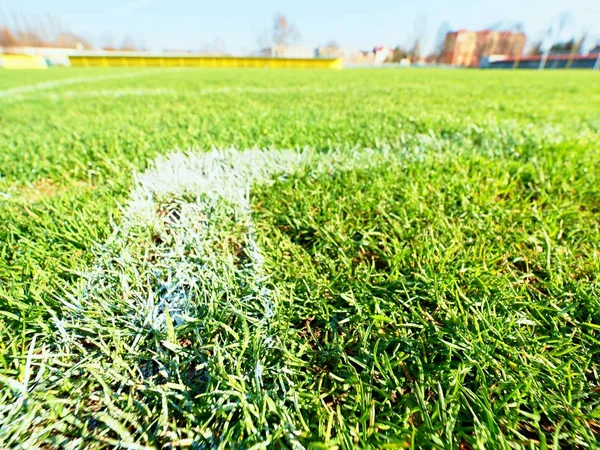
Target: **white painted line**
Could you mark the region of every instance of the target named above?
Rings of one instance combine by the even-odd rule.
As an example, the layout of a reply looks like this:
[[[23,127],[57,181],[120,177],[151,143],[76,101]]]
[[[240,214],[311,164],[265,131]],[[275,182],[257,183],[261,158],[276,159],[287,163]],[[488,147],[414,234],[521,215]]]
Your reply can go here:
[[[6,89],[0,92],[0,98],[8,98],[25,94],[35,93],[56,88],[77,84],[88,83],[95,83],[105,81],[123,79],[136,78],[150,74],[155,74],[161,72],[161,69],[152,69],[150,70],[146,70],[133,72],[94,76],[77,77],[48,81]]]
[[[149,170],[136,176],[136,185],[119,227],[105,246],[109,260],[100,260],[90,277],[83,298],[94,297],[98,285],[105,286],[104,276],[115,257],[121,261],[128,261],[140,270],[151,272],[158,268],[169,273],[168,296],[148,296],[141,292],[131,296],[132,310],[138,312],[146,325],[158,329],[164,329],[166,307],[179,324],[194,315],[194,307],[187,295],[174,295],[180,287],[191,282],[214,280],[224,277],[221,259],[231,257],[218,242],[226,225],[234,227],[231,217],[245,229],[239,243],[247,257],[244,268],[229,266],[234,276],[228,282],[257,283],[265,276],[262,272],[262,256],[254,238],[249,192],[252,185],[272,183],[276,178],[288,176],[302,169],[313,175],[381,165],[390,159],[386,151],[364,150],[357,152],[332,152],[324,154],[313,151],[273,150],[249,150],[240,152],[232,149],[193,154],[178,152],[157,159]],[[161,246],[160,258],[155,258],[149,263],[130,260],[132,246],[152,247],[150,242],[140,240],[136,233],[141,229],[151,229],[158,235],[161,242],[169,242],[168,246]],[[205,264],[197,279],[190,280],[189,275],[195,272],[184,250],[198,246],[195,250],[195,261],[200,254]],[[265,307],[271,308],[270,294],[262,291],[253,294],[265,301]],[[65,304],[67,308],[79,309],[82,305]]]
[[[180,90],[168,88],[133,88],[111,89],[87,90],[71,90],[56,92],[43,93],[30,91],[30,92],[15,93],[8,98],[14,101],[21,100],[28,97],[28,94],[36,93],[35,99],[41,98],[53,100],[61,100],[81,98],[110,98],[133,97],[151,97],[168,96],[173,97],[178,96],[187,98],[217,95],[242,94],[271,94],[275,95],[293,93],[312,93],[316,94],[331,93],[344,93],[350,91],[350,89],[344,88],[316,88],[304,86],[305,87],[263,88],[252,87],[242,88],[230,88],[226,87],[204,88],[196,90]],[[359,92],[354,90],[352,92]]]
[[[104,89],[98,90],[66,91],[58,93],[49,93],[44,95],[44,97],[54,100],[77,98],[110,98],[133,97],[147,97],[170,96],[178,95],[178,91],[171,89],[158,88],[154,89],[146,88],[127,88],[125,89]]]
[[[191,387],[176,369],[170,369],[167,359],[184,352],[182,337],[193,339],[200,358],[191,367],[194,377],[212,378],[218,388],[198,395],[205,411],[214,411],[212,417],[202,424],[202,440],[219,443],[227,415],[236,414],[236,419],[263,440],[261,448],[269,446],[270,432],[285,436],[286,445],[298,449],[303,448],[299,441],[303,422],[297,414],[299,399],[292,370],[287,367],[276,318],[279,298],[276,283],[268,279],[263,264],[264,258],[255,236],[249,192],[253,186],[271,183],[297,174],[310,177],[389,164],[398,159],[398,155],[377,150],[335,151],[325,154],[314,151],[232,150],[197,153],[176,152],[166,157],[159,157],[144,173],[136,175],[134,187],[119,224],[99,251],[96,264],[78,286],[71,287],[62,300],[62,312],[51,319],[58,330],[50,345],[56,355],[45,353],[43,363],[48,375],[42,378],[26,376],[23,383],[11,382],[21,395],[43,412],[47,396],[36,396],[34,391],[47,392],[72,381],[75,386],[82,377],[92,377],[90,384],[115,389],[110,395],[94,397],[94,416],[110,418],[114,411],[114,402],[125,386],[123,376],[131,376],[140,405],[155,405],[157,384],[164,386],[163,399],[165,406],[153,411],[152,421],[167,412],[166,399],[172,381],[183,390]],[[270,416],[263,422],[255,421],[267,397],[270,405],[287,414]],[[127,375],[109,370],[117,356],[133,366]],[[25,401],[20,401],[8,411],[16,417],[14,434],[18,431],[18,419],[30,411],[20,410]],[[74,390],[65,401],[79,404],[81,393]],[[60,357],[68,354],[75,364],[67,368]],[[146,398],[142,386],[155,393]],[[111,334],[107,334],[106,322],[112,324]],[[85,370],[90,361],[93,374]],[[123,326],[123,336],[115,332]]]

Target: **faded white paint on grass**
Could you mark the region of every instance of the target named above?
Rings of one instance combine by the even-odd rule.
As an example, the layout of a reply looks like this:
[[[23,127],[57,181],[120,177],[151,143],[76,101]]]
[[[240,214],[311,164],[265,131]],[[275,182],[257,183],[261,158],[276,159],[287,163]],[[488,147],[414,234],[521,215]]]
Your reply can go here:
[[[203,355],[205,345],[215,342],[200,365],[208,380],[199,408],[214,418],[203,425],[207,442],[219,438],[211,432],[230,425],[224,417],[236,414],[240,423],[247,423],[260,442],[267,443],[273,434],[284,434],[289,445],[299,447],[297,437],[302,427],[302,420],[297,416],[299,397],[295,390],[295,374],[287,364],[286,350],[281,342],[276,318],[278,301],[277,289],[264,271],[263,256],[255,238],[249,193],[253,185],[272,183],[276,180],[299,173],[311,176],[378,165],[390,159],[384,151],[336,152],[321,154],[313,151],[215,150],[207,153],[190,153],[178,152],[157,159],[150,169],[136,176],[136,186],[111,239],[103,246],[96,265],[83,289],[64,302],[64,315],[69,320],[54,319],[66,348],[80,346],[72,336],[79,334],[103,336],[103,346],[112,347],[106,342],[107,328],[135,330],[136,337],[123,354],[111,357],[111,361],[123,359],[128,364],[140,365],[137,353],[144,354],[158,341],[147,338],[149,331],[167,336],[167,347],[176,351],[181,340],[192,341],[194,350]],[[156,371],[162,366],[173,367],[172,354],[161,355],[165,350],[155,349],[157,368],[141,365],[139,371],[143,376],[134,382],[141,386],[160,376]],[[259,417],[266,398],[281,413],[264,422]],[[181,367],[180,372],[170,373],[167,379],[182,380],[188,368]],[[102,375],[106,385],[115,385],[111,372]]]
[[[10,88],[0,91],[0,98],[8,98],[30,94],[76,84],[95,83],[104,81],[136,78],[151,74],[159,73],[162,69],[149,69],[133,72],[121,73],[93,76],[89,76],[75,77],[63,79],[46,81],[38,83]]]
[[[36,91],[35,99],[42,98],[57,101],[61,100],[95,98],[152,97],[176,97],[187,98],[211,96],[245,94],[269,94],[274,95],[295,93],[314,94],[331,94],[352,92],[359,93],[364,91],[338,87],[332,88],[322,88],[314,86],[300,86],[298,87],[283,87],[279,88],[259,87],[208,87],[195,90],[179,90],[171,88],[129,88],[85,90],[68,90],[57,92],[47,92],[41,93]],[[17,101],[28,98],[32,92],[15,93],[7,98],[13,101]]]
[[[134,97],[148,97],[171,96],[177,95],[177,91],[174,89],[158,88],[126,88],[124,89],[108,89],[94,90],[72,91],[66,91],[58,93],[49,93],[45,95],[45,97],[55,101],[75,98],[111,98]]]
[[[89,277],[84,296],[73,300],[68,306],[75,306],[75,310],[86,309],[80,299],[93,305],[106,293],[107,280],[116,269],[121,280],[135,272],[135,279],[127,280],[126,300],[142,326],[163,330],[168,325],[167,312],[178,325],[197,318],[199,306],[224,307],[223,301],[231,302],[234,297],[216,298],[215,292],[231,292],[241,286],[245,287],[234,309],[245,308],[249,303],[243,299],[250,295],[254,302],[252,308],[261,303],[260,319],[269,317],[274,307],[272,292],[265,288],[261,253],[254,238],[249,193],[252,185],[270,183],[299,171],[312,174],[328,173],[378,165],[389,159],[385,151],[333,152],[324,155],[313,151],[216,150],[206,153],[174,153],[167,157],[159,157],[149,170],[136,176],[136,185],[119,227],[105,246],[95,270]],[[136,286],[141,279],[147,279],[147,284]],[[152,285],[158,285],[158,289],[148,290]]]
[[[206,95],[225,94],[244,94],[248,93],[265,94],[278,94],[301,93],[344,93],[350,91],[351,89],[347,87],[338,87],[326,88],[318,86],[308,85],[304,86],[265,87],[256,86],[222,87],[212,87],[203,88],[197,91],[192,91],[188,93],[191,96],[198,95],[202,96]]]
[[[262,253],[255,236],[250,199],[251,187],[292,176],[316,176],[388,163],[398,156],[373,150],[320,153],[314,151],[216,150],[205,153],[177,152],[157,159],[147,171],[137,175],[131,197],[112,236],[99,250],[96,265],[79,286],[66,288],[61,316],[52,318],[57,331],[34,377],[27,377],[28,383],[14,383],[16,399],[12,406],[0,411],[0,438],[39,447],[38,437],[68,413],[82,423],[102,421],[129,446],[152,445],[143,426],[122,426],[123,416],[118,408],[135,402],[145,419],[169,441],[189,440],[206,447],[225,448],[232,433],[263,449],[271,444],[301,449],[298,435],[310,432],[302,420],[302,401],[295,387],[300,376],[280,333],[286,329],[278,316],[278,290],[265,272]],[[61,402],[54,402],[47,392],[56,392]],[[42,429],[38,435],[27,430]]]

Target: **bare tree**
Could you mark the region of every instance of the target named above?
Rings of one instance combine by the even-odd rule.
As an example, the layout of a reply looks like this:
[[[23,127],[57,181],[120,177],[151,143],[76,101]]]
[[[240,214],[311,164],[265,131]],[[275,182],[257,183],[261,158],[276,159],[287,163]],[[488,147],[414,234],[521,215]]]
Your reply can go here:
[[[578,44],[573,37],[566,41],[559,41],[553,44],[550,49],[550,52],[554,54],[558,53],[559,54],[564,54],[572,52],[574,48],[577,48]]]
[[[48,37],[52,42],[56,42],[57,37],[60,32],[53,17],[48,13],[46,13],[46,20],[48,33]]]
[[[49,32],[49,30],[46,24],[43,19],[39,19],[37,22],[37,26],[38,32],[41,38],[46,44],[47,45],[53,45],[54,41],[53,37]]]
[[[419,39],[416,39],[410,52],[411,62],[417,62],[419,61],[421,57],[420,48],[420,43]]]
[[[533,43],[529,51],[528,50],[528,55],[540,55],[543,53],[542,46],[542,41],[537,41]]]
[[[5,47],[12,47],[17,45],[18,43],[17,39],[14,35],[9,28],[3,27],[1,28],[0,29],[0,46]]]
[[[101,46],[103,50],[112,51],[116,49],[113,43],[113,38],[111,33],[109,32],[105,32],[101,37],[101,42],[102,42]]]
[[[216,37],[212,42],[210,46],[211,48],[211,53],[217,55],[224,55],[227,51],[227,47],[225,41],[220,37]]]
[[[544,70],[552,47],[560,38],[564,28],[572,19],[571,13],[567,12],[562,12],[557,21],[555,18],[550,24],[541,45],[543,51],[538,68],[540,70]]]
[[[131,37],[127,36],[123,41],[120,47],[120,50],[125,51],[134,51],[136,50],[136,46],[134,41]]]
[[[436,36],[434,51],[439,58],[443,54],[445,44],[446,36],[450,30],[450,26],[449,22],[445,21],[439,25]]]
[[[298,41],[300,38],[300,33],[293,24],[289,22],[285,16],[281,14],[277,14],[274,19],[273,25],[272,36],[272,41],[274,45],[282,45],[286,46]]]
[[[8,22],[3,10],[0,4],[0,23],[4,24],[3,27],[4,28]]]
[[[16,37],[17,36],[21,34],[23,30],[21,26],[21,22],[20,21],[19,16],[15,10],[13,9],[12,8],[10,14],[12,18],[12,30]]]
[[[538,68],[538,70],[544,70],[548,57],[550,48],[552,44],[550,41],[551,38],[554,33],[554,29],[552,25],[550,25],[543,40],[542,41],[540,47],[543,51]]]
[[[386,60],[386,62],[395,63],[399,63],[405,58],[409,55],[409,53],[399,45],[393,49],[392,53]]]
[[[60,21],[47,14],[45,19],[28,19],[25,15],[12,11],[13,23],[12,29],[8,26],[0,26],[0,46],[15,47],[29,46],[34,47],[55,47],[78,48],[91,49],[92,47],[86,40],[68,31],[60,25]]]
[[[55,42],[56,46],[60,47],[69,48],[78,48],[89,49],[94,48],[89,42],[77,35],[68,31],[64,31],[59,33],[56,37]]]
[[[420,48],[424,41],[426,37],[427,31],[427,20],[425,15],[421,14],[415,18],[413,33],[414,39],[410,53],[411,61],[417,61],[421,58],[420,52]]]
[[[334,40],[330,40],[326,45],[326,47],[330,49],[334,49],[338,50],[340,49],[340,45]]]
[[[523,22],[518,21],[514,26],[514,32],[519,33],[523,33],[525,32],[525,28]]]
[[[427,32],[427,18],[424,14],[420,14],[415,18],[414,27],[414,32],[417,38],[422,39],[424,38]]]

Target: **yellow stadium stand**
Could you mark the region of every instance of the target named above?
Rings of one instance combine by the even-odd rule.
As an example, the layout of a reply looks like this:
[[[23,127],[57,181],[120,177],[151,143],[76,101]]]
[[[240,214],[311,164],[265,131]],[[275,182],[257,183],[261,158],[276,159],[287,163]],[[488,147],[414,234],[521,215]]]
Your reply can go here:
[[[286,58],[247,57],[225,57],[178,55],[114,55],[84,55],[68,56],[72,67],[191,67],[214,68],[282,68],[305,69],[341,69],[343,65],[341,59]]]
[[[46,59],[40,55],[20,55],[14,54],[6,55],[2,54],[0,57],[0,68],[9,69],[47,69],[47,64]]]

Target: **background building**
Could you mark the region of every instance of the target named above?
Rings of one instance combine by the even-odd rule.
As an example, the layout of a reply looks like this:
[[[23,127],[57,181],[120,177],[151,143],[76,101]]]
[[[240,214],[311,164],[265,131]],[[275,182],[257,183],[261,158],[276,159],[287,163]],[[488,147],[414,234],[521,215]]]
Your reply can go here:
[[[344,56],[344,52],[339,46],[335,45],[327,45],[325,46],[321,46],[317,47],[315,54],[316,57],[325,58],[340,58]]]
[[[315,51],[315,56],[318,58],[342,58],[345,66],[379,66],[387,62],[393,53],[392,49],[382,46],[378,46],[366,51],[354,48],[341,48],[337,46],[329,45],[327,46],[320,46]]]
[[[261,51],[262,56],[272,57],[291,58],[313,58],[315,55],[315,50],[310,47],[306,47],[291,45],[279,44],[266,48]]]
[[[475,32],[466,30],[459,30],[459,31],[447,33],[441,58],[441,62],[446,64],[469,67],[479,67],[482,59],[491,55],[500,55],[510,58],[517,58],[522,55],[526,42],[526,37],[524,33],[507,31],[484,30]]]
[[[442,54],[441,62],[446,64],[462,66],[471,66],[474,56],[477,44],[476,33],[465,30],[459,30],[459,31],[447,33]]]

